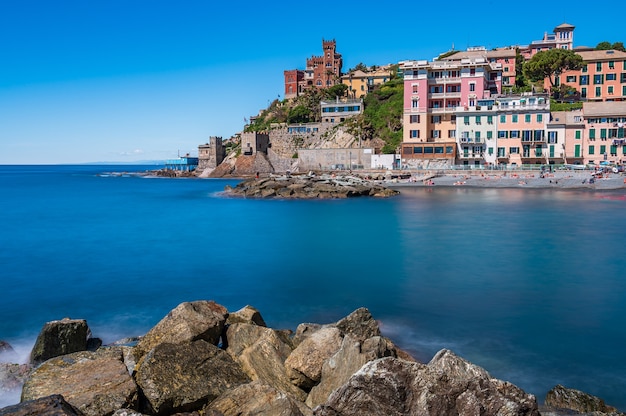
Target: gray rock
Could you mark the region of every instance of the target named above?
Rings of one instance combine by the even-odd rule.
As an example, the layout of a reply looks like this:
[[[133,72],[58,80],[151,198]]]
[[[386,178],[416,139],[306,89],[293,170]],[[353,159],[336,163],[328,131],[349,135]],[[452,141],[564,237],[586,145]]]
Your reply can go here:
[[[161,343],[187,343],[198,340],[204,340],[214,345],[218,345],[228,314],[226,308],[212,301],[202,301],[184,302],[171,311],[136,344],[134,355],[138,360],[146,353]]]
[[[145,416],[144,414],[132,409],[119,409],[114,412],[112,416]]]
[[[67,401],[86,415],[101,416],[111,415],[116,410],[122,408],[137,408],[138,391],[136,385],[129,374],[122,358],[122,352],[120,348],[113,347],[100,349],[95,352],[82,351],[51,359],[38,366],[26,381],[22,391],[22,401],[33,400],[55,394],[61,394]]]
[[[83,416],[83,413],[64,400],[63,396],[59,395],[53,395],[21,403],[16,405],[10,406],[0,409],[0,416]]]
[[[301,401],[305,401],[306,393],[290,382],[284,363],[292,351],[292,347],[286,343],[278,332],[271,329],[250,324],[233,324],[228,329],[226,335],[228,342],[227,352],[239,363],[246,374],[253,380],[260,380],[282,392],[289,393]]]
[[[32,371],[32,365],[26,364],[0,363],[0,393],[20,389]]]
[[[18,359],[18,355],[9,343],[4,341],[0,341],[0,363],[15,363]]]
[[[343,340],[341,347],[338,352],[323,363],[321,379],[320,383],[312,388],[306,400],[306,404],[312,408],[325,402],[332,391],[340,387],[347,382],[349,378],[363,366],[367,362],[384,357],[396,357],[395,348],[391,342],[382,337],[374,337],[370,338],[364,342],[359,341],[351,335],[346,335]]]
[[[323,327],[323,325],[315,323],[302,323],[297,326],[296,331],[293,337],[293,342],[295,346],[299,345],[302,341]]]
[[[346,317],[333,324],[344,334],[350,334],[358,340],[363,341],[369,338],[379,336],[381,335],[380,329],[378,323],[373,318],[370,312],[367,308],[362,307],[356,310]]]
[[[323,363],[338,351],[341,346],[342,340],[341,332],[336,328],[330,327],[320,329],[301,342],[285,361],[285,366],[291,382],[306,391],[308,391],[316,384],[320,381],[321,377]]]
[[[223,394],[208,406],[206,410],[215,410],[220,412],[225,416],[241,416],[262,415],[285,416],[312,416],[312,411],[306,405],[287,394],[267,385],[260,381],[253,381],[255,382],[239,386]]]
[[[230,313],[227,320],[227,324],[241,323],[245,323],[254,324],[259,326],[266,327],[266,324],[258,310],[250,305],[246,305],[246,306],[236,312]]]
[[[436,355],[428,365],[410,362],[390,357],[368,362],[341,387],[333,392],[326,403],[314,409],[314,414],[319,416],[382,415],[388,416],[397,415],[475,415],[488,416],[539,415],[535,398],[509,383],[490,378],[485,371],[444,350]]]
[[[90,332],[86,320],[82,319],[72,319],[66,318],[62,320],[47,322],[43,327],[38,336],[30,355],[31,363],[36,365],[48,359],[59,356],[80,351],[85,351],[87,347],[87,342]]]
[[[199,410],[229,389],[250,382],[250,378],[246,375],[238,364],[224,351],[204,340],[181,344],[161,343],[151,350],[138,362],[135,378],[147,401],[147,413],[166,414],[178,412],[186,412]]]
[[[557,385],[547,393],[545,403],[550,408],[571,410],[582,413],[587,413],[596,412],[598,416],[606,414],[615,415],[624,413],[618,413],[616,408],[606,405],[602,399],[583,392],[578,390],[567,388],[561,385]]]

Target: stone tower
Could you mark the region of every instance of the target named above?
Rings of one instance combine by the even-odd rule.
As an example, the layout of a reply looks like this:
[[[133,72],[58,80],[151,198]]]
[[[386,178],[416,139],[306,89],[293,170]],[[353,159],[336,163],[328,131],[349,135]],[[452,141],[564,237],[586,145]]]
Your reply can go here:
[[[222,137],[211,136],[206,144],[198,145],[198,169],[203,170],[209,168],[214,169],[225,159],[225,149],[222,143]]]

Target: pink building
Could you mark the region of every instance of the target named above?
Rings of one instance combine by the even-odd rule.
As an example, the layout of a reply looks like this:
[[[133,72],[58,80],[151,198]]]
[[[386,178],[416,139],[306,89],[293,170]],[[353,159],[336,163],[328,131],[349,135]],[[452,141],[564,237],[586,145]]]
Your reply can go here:
[[[479,101],[501,92],[501,65],[490,62],[481,57],[474,59],[463,59],[459,61],[407,61],[399,63],[404,75],[404,122],[402,152],[403,164],[410,166],[425,160],[437,160],[452,164],[455,163],[457,146],[456,135],[456,112],[458,107],[475,107]]]
[[[582,119],[585,128],[580,130],[581,140],[576,135],[574,140],[582,149],[581,156],[583,164],[593,164],[597,165],[603,162],[614,164],[621,164],[626,162],[626,139],[625,135],[626,121],[626,102],[588,102],[583,104]]]

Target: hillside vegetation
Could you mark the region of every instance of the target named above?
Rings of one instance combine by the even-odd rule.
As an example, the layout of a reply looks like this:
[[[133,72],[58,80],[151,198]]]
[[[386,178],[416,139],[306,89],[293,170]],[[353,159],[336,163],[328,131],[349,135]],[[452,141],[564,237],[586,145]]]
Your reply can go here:
[[[344,122],[345,129],[358,138],[367,141],[377,139],[384,141],[382,153],[395,153],[402,140],[403,88],[403,79],[396,77],[384,84],[377,87],[364,98],[364,110],[363,114],[349,119]],[[262,110],[259,115],[246,127],[244,131],[269,131],[273,124],[280,123],[292,124],[296,123],[319,122],[321,118],[320,107],[320,100],[333,100],[338,97],[345,98],[347,93],[347,86],[340,84],[326,89],[313,89],[307,90],[299,97],[287,100],[274,100],[267,109]]]

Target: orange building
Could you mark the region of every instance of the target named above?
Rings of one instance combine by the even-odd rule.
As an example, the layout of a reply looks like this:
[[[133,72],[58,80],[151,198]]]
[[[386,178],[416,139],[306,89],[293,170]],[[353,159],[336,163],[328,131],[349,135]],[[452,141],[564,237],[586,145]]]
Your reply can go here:
[[[566,71],[556,78],[555,85],[567,85],[574,88],[580,93],[580,97],[584,100],[591,101],[622,101],[626,99],[626,53],[615,50],[591,50],[575,52],[585,61],[582,69]],[[550,88],[549,81],[546,79],[543,84],[546,89]]]

